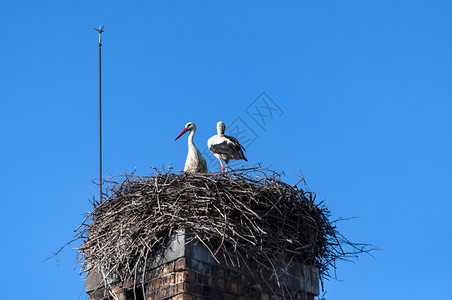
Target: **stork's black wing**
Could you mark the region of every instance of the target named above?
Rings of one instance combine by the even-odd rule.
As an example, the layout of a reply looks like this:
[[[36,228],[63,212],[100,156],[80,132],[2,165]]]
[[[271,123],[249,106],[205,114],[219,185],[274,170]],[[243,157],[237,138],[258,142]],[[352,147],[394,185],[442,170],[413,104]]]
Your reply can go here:
[[[218,142],[210,144],[209,146],[209,150],[213,153],[218,154],[231,155],[231,143],[229,143],[225,140],[221,141],[223,142]]]
[[[246,152],[246,150],[239,142],[235,137],[225,135],[225,137],[233,142],[234,144],[239,146],[242,150]]]
[[[209,145],[209,149],[212,153],[217,154],[225,155],[230,157],[232,159],[243,159],[247,161],[247,160],[244,156],[242,149],[243,147],[239,144],[238,140],[232,137],[228,136],[224,136],[219,143],[218,141],[212,143]]]
[[[239,142],[235,137],[225,135],[225,136],[231,143],[229,144],[233,145],[234,153],[234,158],[237,159],[244,159],[246,162],[247,160],[244,155],[243,151],[247,151],[245,149]]]

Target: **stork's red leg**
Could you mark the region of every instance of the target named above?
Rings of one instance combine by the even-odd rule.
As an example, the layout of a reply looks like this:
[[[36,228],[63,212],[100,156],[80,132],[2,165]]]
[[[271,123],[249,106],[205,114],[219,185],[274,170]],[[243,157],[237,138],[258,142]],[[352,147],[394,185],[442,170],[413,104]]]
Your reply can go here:
[[[227,172],[228,164],[227,166],[228,162],[226,160],[225,162],[225,166],[226,164],[225,171],[226,172]]]
[[[221,159],[218,158],[220,162],[221,166],[221,173],[223,173],[224,169],[224,167],[222,163]]]

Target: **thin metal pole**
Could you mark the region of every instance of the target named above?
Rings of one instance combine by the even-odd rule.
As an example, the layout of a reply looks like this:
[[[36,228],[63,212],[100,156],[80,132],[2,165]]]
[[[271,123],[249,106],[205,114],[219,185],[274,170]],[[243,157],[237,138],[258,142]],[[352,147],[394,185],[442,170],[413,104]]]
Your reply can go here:
[[[101,99],[101,44],[99,44],[99,168],[100,188],[100,201],[101,203],[103,198],[102,195],[103,195],[102,184],[103,177],[102,176],[102,115],[101,110],[102,106]]]
[[[101,87],[101,58],[102,36],[102,32],[104,32],[104,26],[100,26],[99,29],[94,28],[99,34],[99,44],[98,42],[99,50],[99,185],[100,189],[99,190],[99,204],[102,203],[103,197],[102,180],[103,182],[102,171],[102,109],[102,105],[101,98],[102,100]]]

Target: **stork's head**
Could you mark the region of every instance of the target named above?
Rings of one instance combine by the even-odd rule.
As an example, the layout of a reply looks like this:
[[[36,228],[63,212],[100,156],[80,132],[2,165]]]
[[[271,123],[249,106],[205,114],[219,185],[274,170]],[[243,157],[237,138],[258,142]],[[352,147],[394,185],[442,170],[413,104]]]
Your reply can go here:
[[[225,125],[222,121],[219,121],[217,124],[217,133],[218,135],[223,134],[224,134],[226,126]]]
[[[179,138],[188,131],[196,131],[196,125],[192,122],[188,122],[185,126],[185,127],[181,132],[175,139],[176,141]]]

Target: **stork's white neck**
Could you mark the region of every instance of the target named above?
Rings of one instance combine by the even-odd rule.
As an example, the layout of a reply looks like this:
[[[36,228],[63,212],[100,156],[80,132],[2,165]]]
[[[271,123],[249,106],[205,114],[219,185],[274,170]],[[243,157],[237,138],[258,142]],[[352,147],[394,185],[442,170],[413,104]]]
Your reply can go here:
[[[190,133],[188,139],[188,148],[187,161],[189,161],[193,160],[198,161],[199,157],[202,156],[197,148],[194,143],[194,136],[196,129],[193,129]]]
[[[195,148],[194,141],[193,142],[194,135],[196,131],[195,127],[192,131],[191,129],[188,139],[188,142],[189,150]]]
[[[220,121],[220,122],[217,123],[217,135],[222,136],[224,136],[225,127],[224,123]]]

